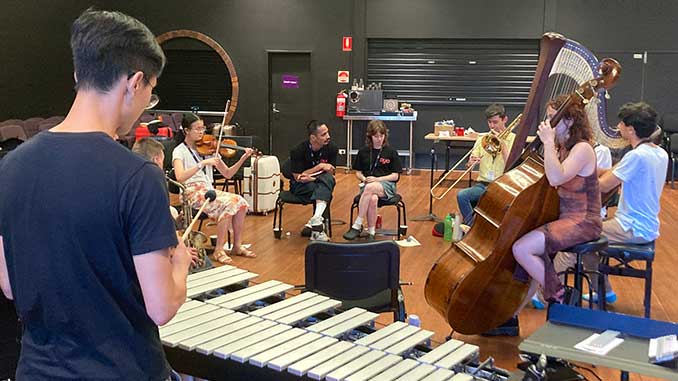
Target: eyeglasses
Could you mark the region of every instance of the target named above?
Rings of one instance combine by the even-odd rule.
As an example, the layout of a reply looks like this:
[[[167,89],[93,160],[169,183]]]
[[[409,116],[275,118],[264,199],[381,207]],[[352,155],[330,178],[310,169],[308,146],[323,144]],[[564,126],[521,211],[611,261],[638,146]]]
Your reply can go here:
[[[198,127],[196,128],[190,128],[190,131],[203,132],[207,131],[206,130],[206,127]]]
[[[157,94],[153,93],[152,92],[148,105],[144,108],[147,110],[154,108],[160,101],[160,97]]]
[[[157,94],[153,93],[152,93],[148,103],[145,107],[146,111],[153,108],[160,102],[160,98]],[[143,74],[143,79],[147,86],[151,85],[147,74],[142,72],[144,75]],[[133,72],[129,72],[128,75],[128,79],[129,79],[137,72],[135,71]]]

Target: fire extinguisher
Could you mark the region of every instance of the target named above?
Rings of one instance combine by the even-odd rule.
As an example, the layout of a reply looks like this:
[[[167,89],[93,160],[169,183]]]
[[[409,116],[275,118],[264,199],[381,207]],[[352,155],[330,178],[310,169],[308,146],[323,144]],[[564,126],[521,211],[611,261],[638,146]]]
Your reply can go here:
[[[341,91],[337,94],[336,101],[336,116],[341,118],[345,115],[346,111],[346,99],[348,98],[347,94],[343,91]]]

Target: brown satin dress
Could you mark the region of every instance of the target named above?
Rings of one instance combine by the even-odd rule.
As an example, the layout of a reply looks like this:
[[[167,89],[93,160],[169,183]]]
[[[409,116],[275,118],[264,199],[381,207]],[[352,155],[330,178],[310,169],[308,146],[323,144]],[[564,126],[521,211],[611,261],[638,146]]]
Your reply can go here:
[[[545,286],[543,292],[545,300],[553,297],[563,286],[554,268],[552,260],[558,251],[562,251],[577,244],[598,239],[602,231],[602,222],[600,214],[601,199],[597,174],[596,171],[588,177],[577,176],[558,187],[559,203],[559,219],[535,229],[544,233],[545,237],[545,252],[541,256],[545,264]],[[514,278],[527,282],[530,278],[526,271],[518,264]]]

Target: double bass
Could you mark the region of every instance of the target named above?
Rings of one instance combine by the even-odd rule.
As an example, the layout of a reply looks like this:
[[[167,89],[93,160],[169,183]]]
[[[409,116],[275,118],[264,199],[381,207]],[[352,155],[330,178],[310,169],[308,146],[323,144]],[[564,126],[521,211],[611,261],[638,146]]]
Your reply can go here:
[[[425,296],[428,303],[445,318],[454,330],[463,334],[479,334],[498,326],[513,316],[527,295],[529,285],[513,278],[516,265],[512,252],[513,243],[532,229],[559,218],[559,201],[556,189],[550,186],[544,172],[543,160],[538,153],[540,142],[537,137],[521,155],[522,147],[515,143],[507,162],[507,168],[511,168],[515,162],[521,163],[490,184],[475,210],[476,216],[472,227],[462,240],[453,244],[437,261],[429,273],[425,287]],[[589,103],[597,96],[599,91],[612,87],[620,75],[621,67],[614,59],[603,59],[600,64],[601,76],[584,82],[569,98],[549,122],[555,126],[562,117],[563,110],[574,102]],[[535,89],[535,83],[548,77],[548,73],[544,68],[548,64],[542,61],[554,60],[557,53],[545,45],[545,40],[558,40],[560,35],[546,35],[542,41],[542,54],[530,95],[528,99],[523,125],[515,140],[524,142],[529,128],[537,122],[538,107],[528,110],[531,104],[541,99],[544,89]]]

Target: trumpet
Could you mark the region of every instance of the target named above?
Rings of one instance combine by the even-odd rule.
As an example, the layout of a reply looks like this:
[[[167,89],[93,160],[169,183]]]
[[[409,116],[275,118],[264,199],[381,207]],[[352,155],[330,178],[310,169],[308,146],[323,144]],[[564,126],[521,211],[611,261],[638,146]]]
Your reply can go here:
[[[486,134],[481,137],[481,146],[486,152],[494,157],[498,154],[501,153],[502,147],[501,141],[507,138],[513,129],[519,124],[523,114],[519,114],[507,128],[497,135],[490,133]],[[451,190],[470,172],[471,172],[477,163],[470,165],[445,191],[440,194],[436,194],[435,191],[440,185],[452,172],[456,170],[458,166],[465,162],[474,149],[471,149],[447,172],[440,179],[431,189],[430,193],[433,198],[440,200],[445,197],[447,193]]]

